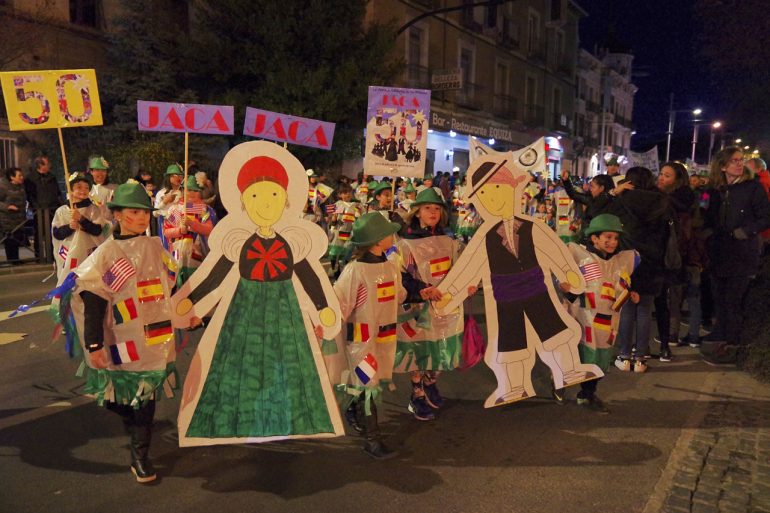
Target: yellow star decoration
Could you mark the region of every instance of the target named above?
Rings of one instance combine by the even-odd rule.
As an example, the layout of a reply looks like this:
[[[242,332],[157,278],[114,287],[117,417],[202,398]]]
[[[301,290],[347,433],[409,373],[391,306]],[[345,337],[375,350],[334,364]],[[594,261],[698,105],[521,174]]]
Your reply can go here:
[[[423,111],[419,110],[413,115],[413,119],[417,124],[417,122],[424,123],[426,119],[424,114]]]

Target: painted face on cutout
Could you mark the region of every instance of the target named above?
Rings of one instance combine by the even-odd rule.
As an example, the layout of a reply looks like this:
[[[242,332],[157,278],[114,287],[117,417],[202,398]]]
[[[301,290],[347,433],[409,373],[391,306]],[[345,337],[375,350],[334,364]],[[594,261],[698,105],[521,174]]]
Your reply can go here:
[[[610,255],[615,253],[619,244],[619,234],[615,232],[607,231],[591,235],[591,240],[594,245],[594,247],[605,253]]]
[[[261,181],[252,184],[245,189],[241,195],[241,201],[245,211],[253,223],[261,227],[269,227],[276,223],[281,217],[286,206],[287,200],[287,192],[277,183],[270,181]]]
[[[122,235],[137,235],[145,233],[149,226],[151,214],[150,210],[131,208],[125,208],[119,211],[115,211],[113,215],[120,225],[120,230]]]
[[[87,199],[89,197],[90,189],[90,185],[86,182],[78,181],[71,186],[73,200],[77,202]]]
[[[420,219],[420,223],[423,227],[432,228],[436,226],[440,222],[442,207],[436,204],[428,204],[420,206],[416,216]]]
[[[515,199],[515,192],[514,188],[507,184],[484,184],[475,195],[486,210],[492,215],[505,218],[511,217],[514,213]]]

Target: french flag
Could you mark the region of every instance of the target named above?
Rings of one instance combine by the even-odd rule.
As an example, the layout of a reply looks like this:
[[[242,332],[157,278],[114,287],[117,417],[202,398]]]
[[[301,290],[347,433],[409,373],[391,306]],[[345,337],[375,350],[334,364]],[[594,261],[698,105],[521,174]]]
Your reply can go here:
[[[110,353],[113,361],[116,365],[120,365],[126,363],[139,360],[139,356],[134,341],[127,341],[127,342],[115,344],[116,345],[109,346]]]
[[[375,375],[378,367],[377,362],[373,355],[370,352],[358,365],[355,369],[355,373],[359,379],[364,385],[368,384]]]

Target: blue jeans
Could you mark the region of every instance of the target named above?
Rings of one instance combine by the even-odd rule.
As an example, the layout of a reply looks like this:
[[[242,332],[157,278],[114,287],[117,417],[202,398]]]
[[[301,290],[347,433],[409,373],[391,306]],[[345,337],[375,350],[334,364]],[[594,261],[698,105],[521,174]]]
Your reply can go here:
[[[640,301],[636,304],[630,301],[626,303],[621,311],[618,334],[619,356],[622,358],[631,358],[632,350],[635,344],[636,350],[636,357],[641,358],[648,353],[649,347],[650,330],[652,318],[652,311],[654,295],[640,295]],[[634,345],[634,332],[636,335],[636,341]]]
[[[689,338],[690,342],[694,342],[698,340],[700,335],[700,327],[702,319],[701,304],[701,294],[700,283],[694,285],[691,281],[687,286],[686,295],[689,311]]]

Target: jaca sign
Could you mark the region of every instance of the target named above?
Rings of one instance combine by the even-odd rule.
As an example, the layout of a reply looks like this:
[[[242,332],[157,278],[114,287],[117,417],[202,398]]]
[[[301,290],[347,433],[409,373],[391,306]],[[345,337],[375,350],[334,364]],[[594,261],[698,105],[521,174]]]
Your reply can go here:
[[[138,126],[139,131],[182,132],[220,135],[234,135],[234,110],[232,106],[169,103],[138,100],[137,104]]]
[[[331,149],[335,127],[334,123],[299,117],[248,107],[247,106],[244,125],[244,135],[266,139],[278,142],[283,142],[328,150]]]

